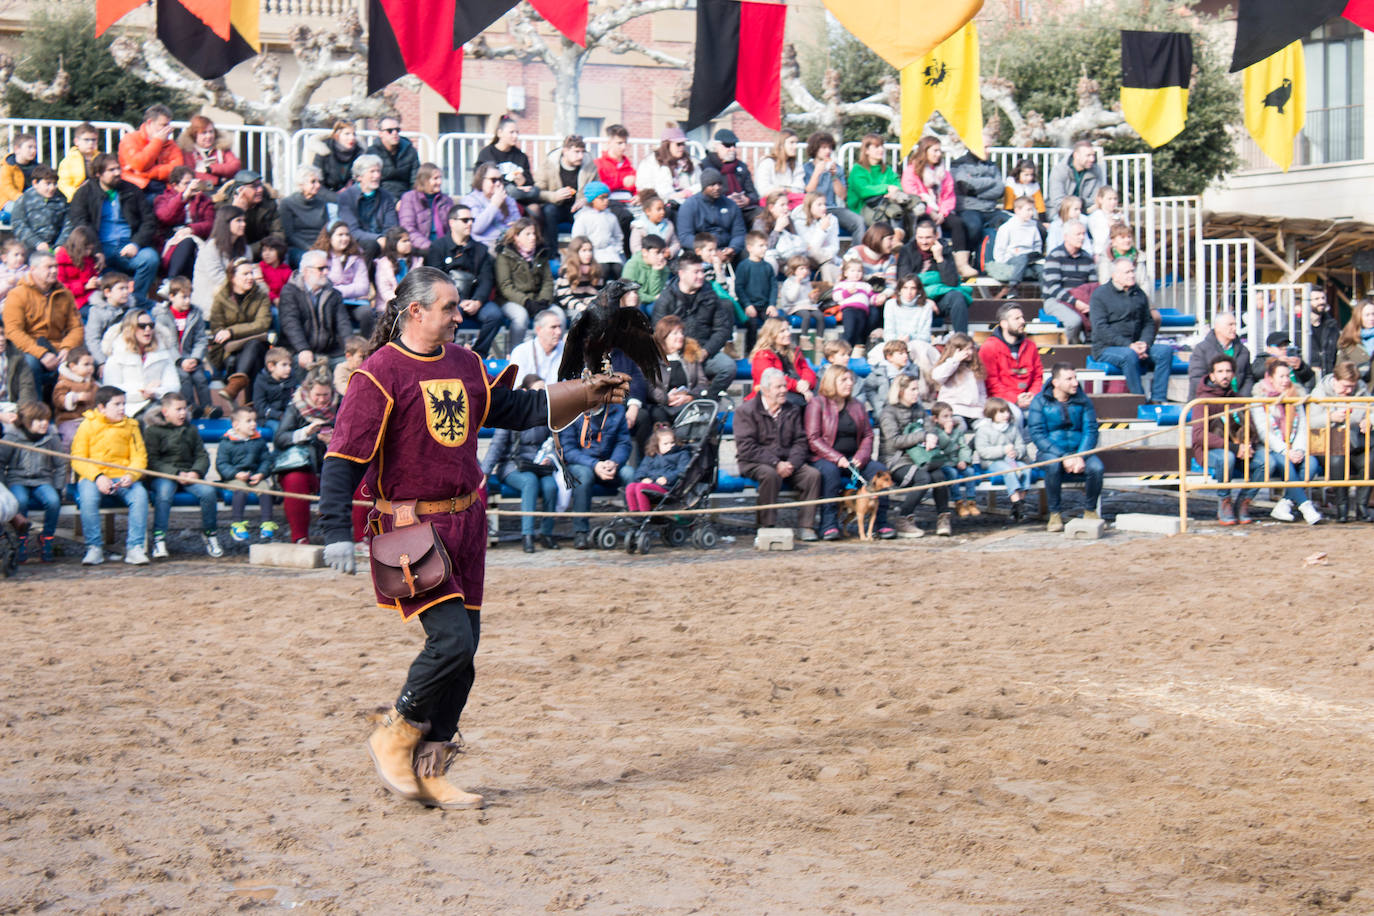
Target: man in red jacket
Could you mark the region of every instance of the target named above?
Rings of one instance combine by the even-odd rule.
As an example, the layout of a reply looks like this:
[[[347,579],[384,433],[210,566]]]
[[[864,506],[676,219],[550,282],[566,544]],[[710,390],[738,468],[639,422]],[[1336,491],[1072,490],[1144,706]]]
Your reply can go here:
[[[986,387],[989,396],[1002,398],[1008,402],[1018,424],[1024,423],[1023,412],[1043,386],[1044,372],[1037,345],[1024,334],[1026,321],[1019,305],[1008,303],[1000,308],[997,315],[999,326],[981,345],[979,356],[986,370]]]

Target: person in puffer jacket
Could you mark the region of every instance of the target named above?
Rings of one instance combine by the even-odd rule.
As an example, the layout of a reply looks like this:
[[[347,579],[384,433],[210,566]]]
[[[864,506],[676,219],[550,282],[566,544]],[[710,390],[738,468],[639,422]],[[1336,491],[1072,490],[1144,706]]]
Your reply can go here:
[[[1001,481],[1009,494],[1014,519],[1019,522],[1022,516],[1024,491],[1030,484],[1030,471],[1022,466],[1027,456],[1026,444],[1019,425],[1014,420],[1009,402],[999,397],[990,397],[985,405],[984,418],[975,424],[973,446],[975,456],[986,473],[1002,473]]]

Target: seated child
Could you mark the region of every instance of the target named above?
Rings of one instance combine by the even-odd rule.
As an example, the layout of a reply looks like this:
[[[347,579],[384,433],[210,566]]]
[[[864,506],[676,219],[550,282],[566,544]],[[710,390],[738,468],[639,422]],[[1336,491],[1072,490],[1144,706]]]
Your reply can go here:
[[[654,434],[646,446],[644,459],[634,471],[635,480],[626,486],[626,500],[628,509],[633,512],[648,512],[651,507],[648,493],[664,494],[672,487],[686,470],[690,462],[690,452],[686,446],[678,444],[672,426],[666,423],[658,423],[654,429]]]
[[[235,489],[232,498],[230,535],[234,541],[242,543],[251,540],[250,526],[244,521],[247,502],[251,490],[270,480],[274,460],[268,442],[257,429],[257,414],[252,406],[240,406],[233,411],[230,431],[219,442],[216,457],[216,469],[222,481],[238,481],[246,486],[242,489]],[[260,512],[259,537],[263,542],[272,541],[279,527],[273,519],[274,497],[269,493],[260,491],[257,495]]]
[[[932,409],[930,421],[924,425],[925,437],[922,442],[906,450],[906,454],[917,466],[949,481],[956,481],[973,475],[971,468],[973,455],[967,441],[967,431],[961,418],[955,415],[951,406],[943,402],[937,402]],[[974,502],[977,484],[970,483],[952,485],[950,494],[955,498],[957,514],[961,517],[981,515]]]
[[[643,238],[641,246],[630,258],[624,269],[623,278],[640,284],[640,298],[642,302],[652,305],[662,291],[669,278],[666,247],[662,239],[654,235],[648,235]]]
[[[795,255],[786,262],[784,273],[786,277],[779,290],[778,305],[787,316],[799,315],[799,331],[804,334],[809,328],[818,332],[824,330],[823,318],[818,303],[819,291],[812,287],[811,278],[813,268],[810,259],[804,255]]]
[[[36,500],[44,509],[44,522],[40,537],[41,558],[44,563],[53,562],[53,541],[61,507],[61,495],[67,485],[68,463],[65,459],[13,447],[9,443],[21,444],[54,451],[65,451],[50,423],[53,411],[47,404],[32,401],[19,406],[15,424],[6,427],[0,446],[0,483],[6,485],[17,501],[20,513],[26,513],[31,500]],[[17,562],[24,563],[27,556],[27,534],[21,536]]]
[[[300,381],[295,376],[295,368],[290,351],[282,347],[273,347],[265,354],[265,365],[254,381],[252,402],[261,421],[275,423],[280,422]]]
[[[12,237],[4,243],[2,254],[0,254],[0,300],[4,299],[12,289],[28,276],[27,251],[24,244]]]
[[[125,416],[125,392],[113,386],[101,386],[95,391],[93,408],[86,411],[73,439],[71,468],[77,479],[78,503],[86,549],[82,561],[83,565],[100,565],[106,561],[100,512],[102,497],[117,497],[128,509],[124,562],[130,565],[145,565],[149,562],[146,549],[148,494],[140,480],[140,470],[147,468],[147,454],[138,422]],[[91,463],[87,458],[119,465],[133,470],[120,470]]]
[[[842,279],[833,286],[833,300],[841,309],[840,317],[844,330],[844,339],[855,347],[864,344],[875,325],[875,310],[870,307],[875,293],[873,288],[863,277],[863,265],[858,259],[850,259],[842,265]]]
[[[64,244],[56,248],[56,260],[58,271],[58,281],[68,288],[73,296],[83,322],[87,319],[91,295],[99,286],[99,276],[103,259],[95,233],[86,226],[75,226],[69,233]]]
[[[335,366],[333,374],[333,384],[336,391],[340,396],[346,393],[348,382],[352,374],[360,367],[368,352],[369,342],[367,338],[355,335],[351,335],[345,339],[345,359]]]
[[[217,529],[218,489],[203,482],[209,470],[209,456],[196,426],[188,421],[188,403],[178,391],[163,395],[156,407],[145,413],[143,431],[149,470],[175,476],[175,480],[164,477],[150,478],[154,496],[153,559],[166,559],[169,555],[166,539],[173,498],[180,489],[191,493],[200,504],[202,541],[208,556],[215,558],[223,556]]]
[[[576,214],[571,231],[572,236],[586,238],[592,243],[595,259],[607,280],[619,278],[623,263],[624,237],[618,218],[610,209],[609,187],[601,181],[589,181],[583,189],[585,204]]]
[[[59,367],[59,376],[53,390],[53,407],[59,438],[64,448],[69,449],[84,413],[94,406],[94,397],[99,385],[94,379],[95,363],[90,353],[84,346],[79,345],[69,350],[64,365]]]
[[[664,242],[667,260],[675,259],[681,252],[681,243],[677,236],[673,221],[667,218],[666,205],[654,189],[642,189],[638,195],[643,214],[631,223],[629,248],[632,254],[642,247],[644,239],[651,237],[658,237]]]
[[[1043,218],[1046,209],[1041,189],[1037,180],[1037,169],[1033,162],[1026,158],[1017,162],[1013,168],[1011,176],[1007,178],[1004,194],[1004,210],[1014,210],[1015,201],[1024,198],[1031,201],[1037,213]]]
[[[258,267],[263,281],[268,291],[271,303],[276,306],[282,290],[294,272],[287,262],[287,244],[284,238],[278,235],[271,235],[263,240],[260,247],[261,257]]]
[[[162,330],[174,329],[178,347],[177,367],[181,392],[193,417],[218,418],[222,412],[214,404],[209,385],[209,376],[205,366],[205,356],[210,341],[207,316],[191,302],[191,279],[178,276],[167,280],[167,301],[154,307],[152,316]]]
[[[1035,219],[1034,207],[1030,199],[1022,197],[1014,202],[1013,217],[998,229],[994,242],[993,261],[987,265],[986,272],[992,278],[1007,284],[1007,293],[1013,292],[1010,288],[1028,278],[1037,281],[1040,277],[1040,263],[1045,253],[1045,244],[1040,225]]]
[[[989,397],[984,407],[984,418],[975,424],[973,446],[980,463],[986,473],[1002,472],[1001,481],[1007,490],[1012,505],[1013,517],[1016,521],[1022,520],[1024,492],[1030,485],[1030,470],[1023,467],[1027,454],[1026,444],[1019,425],[1013,421],[1009,402],[997,397]]]

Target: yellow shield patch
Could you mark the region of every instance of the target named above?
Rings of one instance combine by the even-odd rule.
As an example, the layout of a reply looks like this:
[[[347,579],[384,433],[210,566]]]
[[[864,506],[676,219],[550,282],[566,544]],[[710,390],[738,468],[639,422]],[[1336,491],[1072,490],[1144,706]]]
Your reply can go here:
[[[469,433],[469,399],[462,381],[456,379],[423,381],[419,383],[425,406],[427,427],[432,437],[441,445],[455,447],[463,445],[467,440]]]

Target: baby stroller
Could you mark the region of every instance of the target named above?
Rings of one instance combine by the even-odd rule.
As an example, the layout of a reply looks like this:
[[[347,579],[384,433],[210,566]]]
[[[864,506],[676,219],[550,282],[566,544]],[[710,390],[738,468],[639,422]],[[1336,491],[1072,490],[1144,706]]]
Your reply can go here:
[[[678,443],[689,449],[690,457],[688,467],[668,491],[657,498],[656,509],[693,509],[706,506],[716,483],[720,444],[725,415],[732,405],[727,399],[715,400],[701,397],[686,404],[674,421],[673,428]],[[718,545],[720,537],[709,516],[703,515],[682,519],[661,515],[630,515],[591,530],[592,543],[604,549],[612,549],[620,542],[629,553],[649,554],[655,537],[672,547],[681,547],[689,542],[698,549],[711,549]]]

